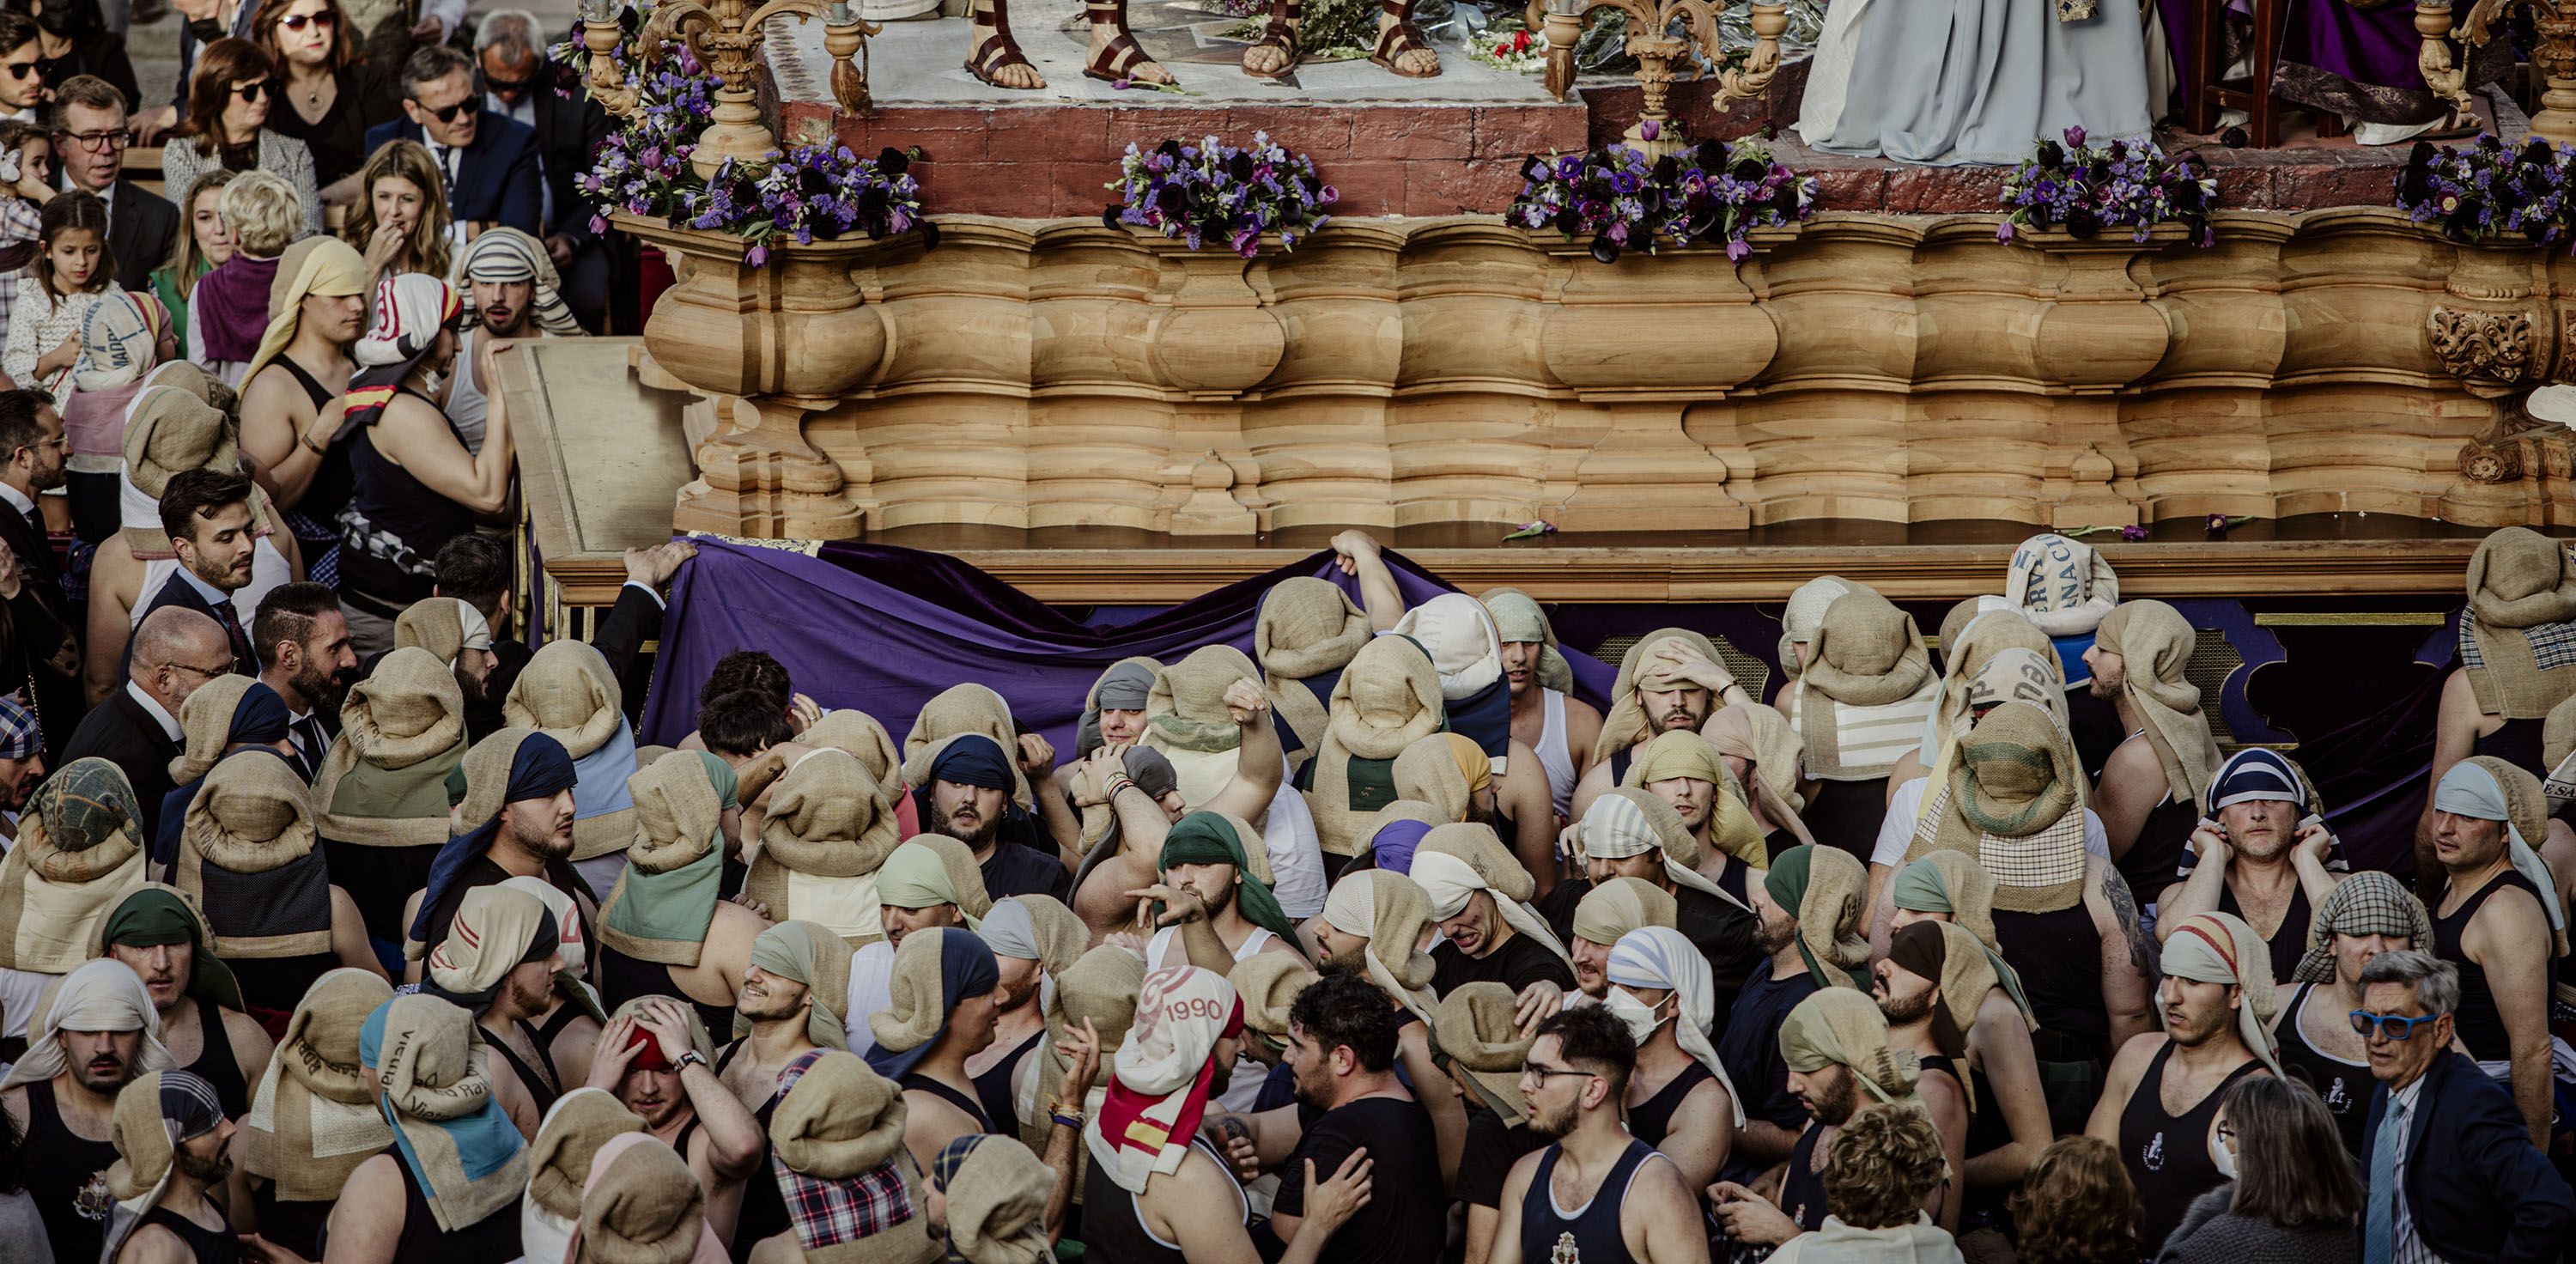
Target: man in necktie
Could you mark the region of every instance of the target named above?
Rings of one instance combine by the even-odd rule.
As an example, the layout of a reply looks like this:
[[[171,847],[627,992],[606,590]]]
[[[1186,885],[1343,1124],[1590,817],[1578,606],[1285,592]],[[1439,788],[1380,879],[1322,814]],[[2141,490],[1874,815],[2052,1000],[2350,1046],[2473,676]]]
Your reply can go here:
[[[36,498],[45,491],[64,486],[67,454],[63,420],[52,396],[40,389],[0,390],[0,500],[6,500],[10,512],[0,519],[0,597],[8,616],[8,635],[0,638],[0,694],[17,694],[32,703],[48,758],[58,755],[86,710],[80,679],[81,653],[71,612]]]
[[[282,697],[290,711],[290,734],[301,770],[309,781],[318,772],[338,730],[338,716],[348,688],[358,677],[358,662],[335,590],[316,583],[291,583],[269,591],[258,604],[251,628],[263,667],[260,678]]]
[[[2376,1081],[2363,1143],[2368,1160],[2368,1197],[2364,1212],[2362,1264],[2541,1264],[2554,1259],[2576,1230],[2576,1196],[2531,1142],[2512,1096],[2451,1045],[2460,989],[2458,968],[2427,953],[2396,950],[2374,957],[2362,971],[2363,1008],[2353,1015]]]
[[[365,144],[370,153],[392,138],[415,140],[429,147],[439,170],[459,245],[494,223],[516,228],[542,239],[543,173],[535,129],[486,107],[474,79],[474,63],[465,52],[444,44],[421,47],[410,56],[400,75],[403,116],[370,128]]]
[[[236,610],[236,595],[252,585],[257,541],[250,478],[237,472],[197,469],[172,474],[159,501],[162,524],[179,564],[137,615],[137,620],[164,606],[182,606],[208,615],[222,628],[232,651],[236,674],[258,675],[261,663]]]

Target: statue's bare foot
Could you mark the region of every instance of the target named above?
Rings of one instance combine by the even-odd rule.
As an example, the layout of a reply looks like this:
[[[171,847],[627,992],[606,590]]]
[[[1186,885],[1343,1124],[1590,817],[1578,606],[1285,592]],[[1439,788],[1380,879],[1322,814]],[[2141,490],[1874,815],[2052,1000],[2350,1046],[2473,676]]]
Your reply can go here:
[[[1113,82],[1131,81],[1159,85],[1174,84],[1174,76],[1144,52],[1126,25],[1125,0],[1087,0],[1086,9],[1090,22],[1090,51],[1083,73],[1088,77]]]
[[[1276,78],[1291,72],[1298,63],[1301,51],[1302,0],[1273,0],[1271,14],[1262,34],[1244,53],[1241,66],[1247,75],[1262,78]]]
[[[1442,73],[1438,55],[1419,26],[1412,22],[1410,1],[1381,0],[1379,35],[1369,60],[1402,77],[1417,78],[1434,77]]]
[[[1027,60],[1009,32],[1005,0],[976,0],[971,28],[975,36],[964,64],[966,69],[982,82],[1006,89],[1027,90],[1044,88],[1045,81]]]

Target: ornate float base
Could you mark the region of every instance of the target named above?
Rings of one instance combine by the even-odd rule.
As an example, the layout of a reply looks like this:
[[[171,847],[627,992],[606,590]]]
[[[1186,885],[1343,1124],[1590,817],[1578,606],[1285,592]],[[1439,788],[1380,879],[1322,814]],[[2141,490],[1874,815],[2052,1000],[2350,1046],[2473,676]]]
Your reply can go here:
[[[695,264],[683,318],[658,313],[645,341],[669,375],[700,387],[698,481],[680,495],[681,525],[752,537],[834,538],[909,526],[1114,527],[1182,535],[1239,535],[1316,525],[1552,521],[1572,531],[1721,530],[1813,519],[2117,526],[2205,516],[2367,512],[2481,525],[2576,523],[2563,439],[2551,431],[2498,432],[2511,393],[2475,376],[2513,358],[2534,381],[2561,377],[2559,325],[2576,314],[2551,261],[2533,252],[2462,251],[2379,209],[2223,216],[2210,250],[2167,239],[1997,242],[1994,218],[1825,215],[1735,263],[1708,249],[1598,263],[1581,247],[1479,218],[1340,221],[1296,249],[1246,260],[1090,222],[947,218],[935,253],[911,239],[845,245],[783,270]],[[2484,371],[2427,335],[2437,311],[2479,313]],[[2462,466],[2472,440],[2512,455]]]

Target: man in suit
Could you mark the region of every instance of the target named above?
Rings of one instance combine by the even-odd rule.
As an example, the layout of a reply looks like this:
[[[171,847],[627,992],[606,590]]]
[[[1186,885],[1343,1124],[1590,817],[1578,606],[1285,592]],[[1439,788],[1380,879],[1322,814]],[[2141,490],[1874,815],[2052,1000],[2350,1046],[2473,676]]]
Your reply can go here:
[[[358,662],[335,590],[318,583],[291,583],[272,589],[259,603],[252,626],[255,647],[264,666],[260,678],[281,696],[290,712],[289,734],[296,748],[299,769],[309,781],[316,775],[340,727],[339,713],[348,688],[357,678]]]
[[[491,630],[496,663],[481,687],[482,697],[466,689],[468,734],[477,739],[502,727],[502,703],[533,653],[523,641],[509,637],[514,571],[507,546],[496,537],[470,532],[444,544],[433,561],[436,595],[460,599],[481,613]],[[673,541],[655,547],[630,549],[624,555],[628,578],[611,610],[601,617],[590,640],[624,686],[624,709],[631,719],[638,713],[650,672],[636,670],[642,646],[660,636],[665,612],[663,592],[681,564],[696,554],[693,543]]]
[[[54,91],[52,138],[58,162],[70,187],[93,193],[109,204],[108,247],[117,281],[129,292],[142,293],[150,291],[150,272],[169,262],[182,225],[174,204],[139,187],[122,176],[128,122],[125,98],[104,80],[86,75],[71,78]]]
[[[370,153],[392,138],[422,142],[443,177],[457,241],[460,245],[483,226],[498,223],[536,235],[542,233],[543,185],[535,129],[485,109],[474,81],[472,61],[464,52],[442,44],[418,48],[405,64],[401,78],[405,117],[370,129],[365,140]]]
[[[0,498],[8,508],[0,514],[0,603],[7,605],[9,628],[5,643],[0,643],[0,693],[16,693],[32,701],[48,756],[58,756],[85,709],[77,668],[80,652],[57,561],[34,498],[40,493],[64,485],[66,449],[63,420],[50,394],[33,388],[0,392]]]
[[[2451,1050],[2460,991],[2458,967],[2421,951],[2392,951],[2372,958],[2361,974],[2369,1067],[2378,1082],[2371,1101],[2363,1145],[2368,1167],[2368,1199],[2363,1218],[2363,1264],[2541,1264],[2554,1259],[2576,1229],[2576,1196],[2531,1142],[2514,1098],[2465,1055]]]
[[[64,752],[63,762],[94,756],[108,760],[123,770],[134,792],[143,822],[143,838],[157,837],[161,803],[175,786],[168,765],[183,749],[178,716],[186,698],[207,682],[232,672],[232,654],[221,626],[195,610],[167,608],[152,612],[138,626],[132,641],[127,684],[85,717]]]
[[[590,230],[591,209],[578,190],[576,179],[591,168],[593,155],[609,134],[608,114],[542,54],[545,35],[533,16],[523,10],[494,10],[484,15],[475,36],[486,109],[536,130],[543,184],[543,245],[562,278],[561,293],[584,330],[600,332],[612,273],[609,242]]]
[[[237,612],[233,596],[251,581],[256,538],[250,505],[251,479],[237,472],[193,468],[170,476],[159,503],[162,524],[180,564],[158,591],[147,596],[143,614],[172,606],[196,611],[215,621],[223,630],[234,655],[236,674],[259,675],[261,662]],[[129,644],[127,667],[133,662]]]

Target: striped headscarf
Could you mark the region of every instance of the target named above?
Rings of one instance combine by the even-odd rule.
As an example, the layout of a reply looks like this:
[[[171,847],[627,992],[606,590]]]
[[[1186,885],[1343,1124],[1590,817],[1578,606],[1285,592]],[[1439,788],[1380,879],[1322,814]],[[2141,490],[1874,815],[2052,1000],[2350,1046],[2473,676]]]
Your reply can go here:
[[[2164,974],[2192,981],[2239,986],[2243,999],[2237,1007],[2237,1026],[2241,1040],[2277,1076],[2283,1074],[2270,1022],[2278,1006],[2267,943],[2245,922],[2232,914],[2211,912],[2193,915],[2174,927],[2161,951],[2160,966]]]
[[[530,309],[543,333],[554,336],[579,336],[585,334],[560,295],[561,280],[547,250],[533,237],[519,229],[497,226],[483,230],[463,251],[455,263],[455,277],[466,319],[478,319],[470,283],[532,283]]]

